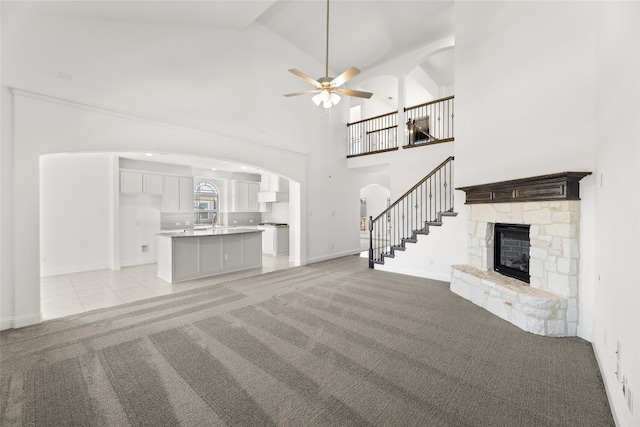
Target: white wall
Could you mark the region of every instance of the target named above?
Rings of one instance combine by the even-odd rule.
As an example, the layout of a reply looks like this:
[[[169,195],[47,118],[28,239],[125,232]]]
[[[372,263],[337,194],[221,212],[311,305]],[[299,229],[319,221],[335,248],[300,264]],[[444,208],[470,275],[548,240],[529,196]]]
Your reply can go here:
[[[640,4],[636,2],[599,2],[597,6],[597,35],[595,48],[597,68],[596,83],[596,159],[596,220],[595,271],[597,280],[594,293],[595,327],[592,342],[602,368],[602,374],[620,426],[639,426],[640,422],[640,289],[637,282],[640,275],[640,132]],[[620,379],[625,375],[633,397],[633,415],[628,409],[621,382],[615,376],[617,342],[621,344]]]
[[[40,158],[40,241],[41,275],[45,276],[75,272],[109,268],[113,258],[113,203],[114,185],[113,166],[114,156],[89,154],[81,155],[63,155],[45,155]],[[22,187],[22,191],[37,191]]]
[[[162,195],[136,194],[120,194],[119,205],[119,232],[120,264],[123,267],[157,262],[157,254],[156,235],[161,228]],[[143,249],[143,245],[147,247]]]
[[[579,335],[593,343],[618,425],[625,426],[640,425],[638,395],[640,381],[637,362],[640,358],[638,342],[638,258],[638,217],[639,119],[638,108],[639,44],[638,29],[640,22],[637,2],[457,2],[456,7],[456,186],[472,185],[565,171],[590,171],[595,173],[581,181],[581,214]],[[623,368],[635,397],[633,416],[626,407],[620,385],[615,378],[615,344],[620,339],[623,349]],[[600,172],[604,178],[604,185],[600,185]]]

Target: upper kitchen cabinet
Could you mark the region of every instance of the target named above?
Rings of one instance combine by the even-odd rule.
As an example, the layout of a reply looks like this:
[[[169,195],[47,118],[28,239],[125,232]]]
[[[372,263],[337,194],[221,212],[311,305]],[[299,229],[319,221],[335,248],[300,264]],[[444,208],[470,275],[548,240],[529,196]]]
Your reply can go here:
[[[163,175],[151,174],[136,171],[120,170],[120,191],[123,193],[140,193],[158,195],[163,195]]]
[[[258,212],[260,208],[258,200],[259,185],[257,182],[233,181],[233,204],[235,212]]]
[[[258,195],[258,200],[260,203],[279,202],[284,202],[289,201],[289,197],[288,190],[289,190],[288,181],[275,174],[263,173],[261,176],[260,191]]]
[[[193,211],[194,200],[193,179],[192,177],[173,176],[167,175],[164,179],[163,208],[163,212],[189,212]]]
[[[284,180],[279,176],[275,174],[263,173],[261,176],[260,188],[260,192],[280,191],[281,183]]]

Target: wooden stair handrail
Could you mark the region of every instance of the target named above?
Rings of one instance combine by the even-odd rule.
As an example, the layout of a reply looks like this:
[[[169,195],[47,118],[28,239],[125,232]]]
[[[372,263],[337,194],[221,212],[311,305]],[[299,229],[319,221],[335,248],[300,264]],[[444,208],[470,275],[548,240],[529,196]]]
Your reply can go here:
[[[381,217],[386,214],[394,207],[399,203],[408,195],[416,189],[431,177],[449,162],[454,160],[454,156],[450,156],[435,168],[426,176],[422,179],[410,189],[406,192],[372,221],[373,222],[377,221]]]

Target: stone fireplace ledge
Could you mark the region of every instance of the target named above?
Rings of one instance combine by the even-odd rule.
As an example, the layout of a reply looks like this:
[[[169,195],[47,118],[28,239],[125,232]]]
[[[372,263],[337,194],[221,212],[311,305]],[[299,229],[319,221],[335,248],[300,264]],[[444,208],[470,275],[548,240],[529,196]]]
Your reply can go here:
[[[567,320],[568,299],[560,295],[541,289],[522,284],[519,280],[513,279],[492,271],[487,271],[471,265],[454,265],[452,269],[452,276],[450,286],[451,291],[524,330],[538,335],[551,336],[570,336],[572,327]]]

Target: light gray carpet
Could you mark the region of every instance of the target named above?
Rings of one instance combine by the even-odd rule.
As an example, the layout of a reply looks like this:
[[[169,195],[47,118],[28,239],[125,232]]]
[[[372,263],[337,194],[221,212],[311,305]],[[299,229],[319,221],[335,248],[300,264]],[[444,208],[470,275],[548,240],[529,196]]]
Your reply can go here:
[[[0,424],[50,426],[129,425],[334,426],[614,426],[611,414],[590,342],[575,338],[545,338],[526,333],[450,292],[447,283],[369,270],[364,259],[354,256],[235,280],[205,279],[208,286],[107,309],[99,310],[0,334]]]

